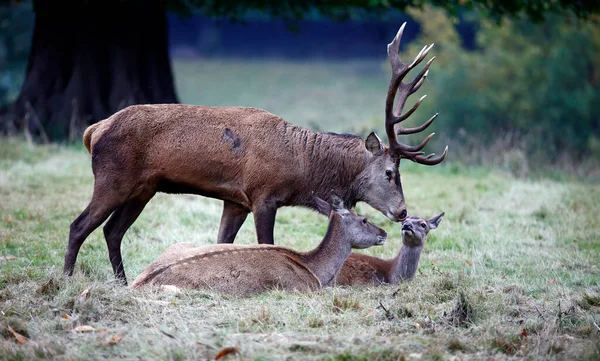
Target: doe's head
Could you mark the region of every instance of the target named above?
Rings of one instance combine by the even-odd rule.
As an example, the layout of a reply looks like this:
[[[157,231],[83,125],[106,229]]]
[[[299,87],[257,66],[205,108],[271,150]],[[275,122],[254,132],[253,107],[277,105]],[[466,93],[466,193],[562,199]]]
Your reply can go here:
[[[424,246],[428,233],[432,230],[438,227],[445,214],[445,211],[440,214],[427,220],[416,216],[409,216],[402,224],[402,236],[403,244],[412,247]]]
[[[370,247],[376,245],[381,245],[385,244],[388,233],[384,230],[368,221],[366,217],[358,214],[355,211],[345,208],[343,200],[336,194],[332,190],[329,202],[323,200],[315,195],[314,197],[319,211],[325,214],[329,214],[330,224],[335,222],[338,230],[342,233],[342,237],[349,239],[352,248],[361,249]]]

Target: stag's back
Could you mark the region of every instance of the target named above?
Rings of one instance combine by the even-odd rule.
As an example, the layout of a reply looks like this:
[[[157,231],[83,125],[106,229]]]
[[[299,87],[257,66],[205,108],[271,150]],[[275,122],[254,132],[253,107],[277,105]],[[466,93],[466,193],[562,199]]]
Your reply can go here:
[[[274,289],[305,292],[317,290],[321,287],[320,282],[312,272],[300,262],[300,255],[294,251],[284,247],[269,245],[224,245],[220,244],[199,247],[195,247],[189,243],[179,243],[170,247],[155,261],[148,266],[132,283],[131,288],[139,288],[149,285],[173,285],[181,288],[201,290],[205,289],[236,296],[245,296]]]
[[[159,191],[167,191],[160,184],[177,184],[179,188],[175,192],[196,192],[222,199],[227,199],[251,208],[254,199],[273,192],[280,194],[280,201],[285,204],[297,192],[289,185],[314,190],[318,189],[320,178],[334,176],[326,172],[340,162],[346,165],[341,171],[347,182],[355,177],[362,168],[366,160],[364,142],[358,137],[347,138],[313,131],[294,125],[271,113],[257,108],[239,107],[217,107],[176,104],[132,105],[88,128],[83,141],[91,150],[93,171],[103,177],[109,176],[138,184],[158,184]],[[321,177],[306,177],[307,173],[317,174]]]

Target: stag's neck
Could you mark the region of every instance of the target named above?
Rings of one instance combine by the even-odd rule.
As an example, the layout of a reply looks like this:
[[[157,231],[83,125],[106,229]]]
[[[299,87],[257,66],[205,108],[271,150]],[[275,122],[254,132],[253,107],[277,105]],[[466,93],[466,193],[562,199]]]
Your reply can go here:
[[[404,245],[401,248],[399,253],[393,261],[393,265],[390,276],[390,283],[395,283],[412,278],[415,274],[417,270],[419,261],[423,246],[411,247]]]
[[[308,188],[325,199],[333,188],[347,206],[353,206],[360,197],[359,191],[360,186],[356,181],[367,163],[366,149],[362,138],[352,135],[316,132],[306,129],[297,129],[293,132],[288,132],[290,137],[294,137],[294,141],[289,143],[295,146],[292,152],[298,155],[298,167],[303,170],[300,174],[310,174]],[[312,197],[308,197],[299,203],[304,203],[309,206],[314,203]]]
[[[315,275],[319,280],[323,287],[328,286],[339,271],[351,252],[351,246],[347,239],[348,235],[344,234],[344,231],[341,226],[336,224],[335,221],[330,223],[325,236],[320,244],[316,248],[311,251],[304,253],[304,263]]]

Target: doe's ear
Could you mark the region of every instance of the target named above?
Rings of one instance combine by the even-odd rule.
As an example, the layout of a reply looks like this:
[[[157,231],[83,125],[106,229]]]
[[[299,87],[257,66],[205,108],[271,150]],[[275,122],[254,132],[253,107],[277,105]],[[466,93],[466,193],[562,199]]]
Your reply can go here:
[[[376,155],[380,154],[383,150],[382,144],[380,139],[375,132],[371,132],[367,138],[366,137],[365,144],[366,148],[373,154]]]
[[[315,201],[316,207],[319,212],[325,215],[329,216],[330,213],[332,209],[331,205],[326,201],[320,198],[313,192],[312,194]]]
[[[345,209],[343,200],[332,190],[331,193],[330,198],[331,196],[331,205],[334,210],[339,211]]]
[[[438,227],[439,224],[443,218],[445,214],[445,212],[442,212],[442,213],[428,220],[428,224],[430,229],[434,229]]]

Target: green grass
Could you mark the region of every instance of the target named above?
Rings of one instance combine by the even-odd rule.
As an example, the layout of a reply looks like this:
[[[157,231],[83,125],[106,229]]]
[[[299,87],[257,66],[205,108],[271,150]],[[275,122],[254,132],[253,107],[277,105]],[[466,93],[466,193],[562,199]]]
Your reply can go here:
[[[324,289],[313,296],[275,291],[242,300],[208,292],[158,293],[154,291],[135,292],[114,284],[100,227],[86,241],[80,253],[74,278],[66,279],[61,275],[62,260],[70,223],[88,203],[93,183],[89,156],[81,147],[41,146],[28,147],[23,140],[3,138],[0,174],[0,255],[17,257],[2,261],[0,284],[0,359],[29,359],[209,359],[223,347],[238,346],[240,359],[271,360],[287,359],[348,360],[446,359],[456,355],[459,359],[523,356],[533,359],[599,359],[599,333],[593,322],[600,323],[600,217],[600,190],[599,186],[551,181],[518,180],[494,171],[457,173],[403,163],[403,185],[411,213],[429,217],[445,210],[446,215],[439,228],[430,234],[415,281],[396,286]],[[125,236],[122,248],[130,280],[172,243],[185,241],[211,245],[216,239],[221,202],[196,196],[158,194]],[[277,214],[276,243],[306,250],[315,246],[325,231],[326,219],[308,210],[285,207]],[[383,257],[391,257],[399,250],[400,228],[366,205],[360,203],[358,210],[390,232],[387,245],[361,251]],[[236,242],[246,244],[255,243],[252,219],[247,220]],[[30,340],[21,346],[7,328],[8,324]],[[98,332],[76,333],[71,330],[80,325],[89,325]],[[89,296],[81,302],[78,294],[89,288]],[[23,159],[4,151],[9,148]]]
[[[93,182],[89,153],[81,146],[30,146],[21,138],[1,138],[0,143],[0,257],[14,256],[0,260],[0,360],[58,359],[65,360],[120,359],[200,360],[213,359],[222,348],[237,346],[240,352],[225,359],[262,360],[378,360],[507,359],[517,357],[536,360],[600,360],[600,230],[600,185],[562,174],[553,178],[513,178],[507,169],[464,167],[450,156],[440,166],[426,167],[403,161],[401,167],[403,186],[410,214],[429,217],[447,212],[439,228],[430,233],[415,280],[396,286],[351,288],[333,287],[308,295],[275,291],[241,300],[210,292],[186,291],[177,294],[130,290],[114,283],[101,226],[88,237],[79,254],[74,277],[66,279],[61,273],[69,226],[90,201]],[[300,125],[330,131],[365,133],[374,129],[381,134],[383,99],[389,81],[387,63],[375,61],[320,64],[314,63],[214,61],[175,61],[174,68],[182,103],[254,106],[264,108]],[[158,194],[123,238],[122,252],[129,281],[174,242],[191,241],[198,245],[215,243],[221,211],[221,201],[194,196]],[[314,248],[325,233],[327,219],[303,208],[283,208],[277,213],[275,243],[303,250]],[[389,233],[387,244],[360,252],[386,258],[394,256],[400,247],[400,227],[363,203],[356,208]],[[235,243],[255,244],[254,224],[249,216]],[[83,324],[94,328],[97,332],[79,333],[72,331]],[[8,326],[29,340],[20,345]],[[415,124],[430,116],[419,111]],[[88,288],[88,297],[79,297]]]

